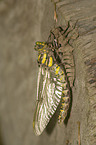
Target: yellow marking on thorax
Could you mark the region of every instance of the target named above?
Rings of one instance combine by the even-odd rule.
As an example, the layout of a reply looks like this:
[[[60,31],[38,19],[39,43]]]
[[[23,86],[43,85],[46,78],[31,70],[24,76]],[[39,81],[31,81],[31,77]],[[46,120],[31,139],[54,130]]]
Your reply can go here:
[[[57,75],[60,69],[60,67],[59,65],[56,69],[55,74]]]
[[[41,54],[39,54],[38,58],[38,62],[40,60]]]
[[[43,43],[43,48],[40,50],[47,51],[43,49],[47,46],[44,44]]]
[[[47,60],[46,63],[46,67],[48,63],[48,62]]]
[[[43,65],[44,64],[46,60],[46,53],[44,53],[42,61]]]
[[[49,58],[49,62],[48,66],[51,67],[53,62],[53,61],[52,57]]]

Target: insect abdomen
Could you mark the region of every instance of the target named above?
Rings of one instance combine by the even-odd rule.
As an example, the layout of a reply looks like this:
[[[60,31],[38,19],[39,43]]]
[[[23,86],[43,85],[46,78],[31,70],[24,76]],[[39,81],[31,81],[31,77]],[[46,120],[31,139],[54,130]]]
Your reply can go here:
[[[62,123],[65,119],[67,115],[67,112],[69,108],[70,99],[69,92],[69,91],[66,87],[66,91],[65,89],[62,93],[62,99],[60,111],[58,119],[58,123]]]
[[[64,121],[67,115],[67,112],[69,108],[70,98],[70,94],[67,80],[66,79],[65,73],[64,72],[59,65],[54,65],[53,68],[54,66],[55,74],[57,79],[57,83],[59,81],[62,88],[62,94],[61,99],[62,99],[60,111],[58,119],[58,122],[61,123]]]

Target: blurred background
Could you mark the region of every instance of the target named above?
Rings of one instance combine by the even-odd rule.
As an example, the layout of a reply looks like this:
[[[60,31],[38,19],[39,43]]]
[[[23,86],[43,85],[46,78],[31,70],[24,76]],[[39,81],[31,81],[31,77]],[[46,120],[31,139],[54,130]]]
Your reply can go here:
[[[71,115],[67,126],[64,125],[60,126],[53,120],[53,127],[49,125],[48,129],[43,132],[41,136],[38,137],[34,135],[32,123],[33,121],[33,116],[35,108],[36,98],[37,76],[38,75],[37,54],[34,49],[34,45],[36,41],[46,41],[49,35],[50,31],[54,26],[54,6],[52,1],[50,0],[0,0],[0,145],[43,145],[47,144],[54,145],[78,145],[78,120],[81,124],[81,130],[80,130],[82,145],[91,145],[88,140],[90,136],[88,129],[92,128],[92,126],[88,127],[88,123],[92,122],[89,116],[89,105],[88,92],[87,81],[86,68],[89,62],[84,63],[84,57],[86,52],[82,50],[85,46],[89,40],[93,40],[95,37],[89,37],[85,37],[77,41],[75,47],[78,48],[74,52],[76,64],[76,81],[75,86],[73,89],[73,96],[74,96]],[[83,16],[82,13],[83,8],[85,9],[87,2],[78,4],[71,0],[65,0],[58,3],[61,11],[58,11],[58,18],[57,25],[65,25],[65,20],[67,21],[73,18],[77,20],[78,17]],[[83,28],[83,24],[86,23],[90,25],[91,21],[89,22],[91,15],[89,15],[88,22],[84,22],[84,18],[78,23],[81,28],[80,30],[84,32],[91,28],[89,27]],[[95,139],[91,140],[92,145],[95,145]],[[96,21],[94,18],[94,25]]]
[[[33,128],[32,124],[33,120],[33,116],[35,108],[36,98],[37,76],[38,71],[37,58],[37,54],[34,49],[34,45],[36,41],[43,41],[47,40],[50,30],[53,26],[54,22],[54,7],[50,0],[49,1],[43,0],[16,0],[0,0],[0,145],[22,145],[26,144],[29,145],[36,144],[40,144],[40,138],[35,136],[33,132]],[[43,18],[44,16],[45,14],[45,18]]]

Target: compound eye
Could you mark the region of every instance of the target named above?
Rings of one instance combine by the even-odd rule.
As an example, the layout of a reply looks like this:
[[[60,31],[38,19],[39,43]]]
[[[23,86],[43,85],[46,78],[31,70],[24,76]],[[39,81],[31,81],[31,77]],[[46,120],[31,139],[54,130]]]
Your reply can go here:
[[[43,49],[44,46],[42,45],[38,45],[39,50],[40,49]]]

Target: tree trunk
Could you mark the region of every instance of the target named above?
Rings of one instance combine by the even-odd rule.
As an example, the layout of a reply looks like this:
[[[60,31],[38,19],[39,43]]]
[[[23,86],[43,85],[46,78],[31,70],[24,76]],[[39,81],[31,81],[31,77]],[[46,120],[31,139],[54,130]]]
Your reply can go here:
[[[72,107],[69,119],[67,125],[63,124],[61,126],[57,124],[57,116],[53,117],[51,121],[41,136],[38,137],[34,135],[32,125],[32,121],[35,107],[36,97],[36,83],[37,79],[38,67],[36,60],[37,60],[37,55],[34,49],[34,43],[37,41],[46,41],[49,35],[50,31],[55,25],[54,19],[54,7],[53,3],[49,0],[33,1],[27,0],[29,1],[23,0],[18,1],[12,0],[7,1],[0,1],[0,89],[0,130],[0,137],[1,145],[41,145],[55,145],[75,145],[79,144],[78,136],[78,122],[80,122],[80,135],[81,145],[96,145],[96,47],[96,0],[85,0],[81,1],[71,0],[66,0],[56,3],[58,16],[56,26],[60,26],[64,27],[69,20],[73,24],[77,23],[79,37],[71,43],[74,48],[75,72],[75,81],[74,85],[72,89],[73,95]]]

